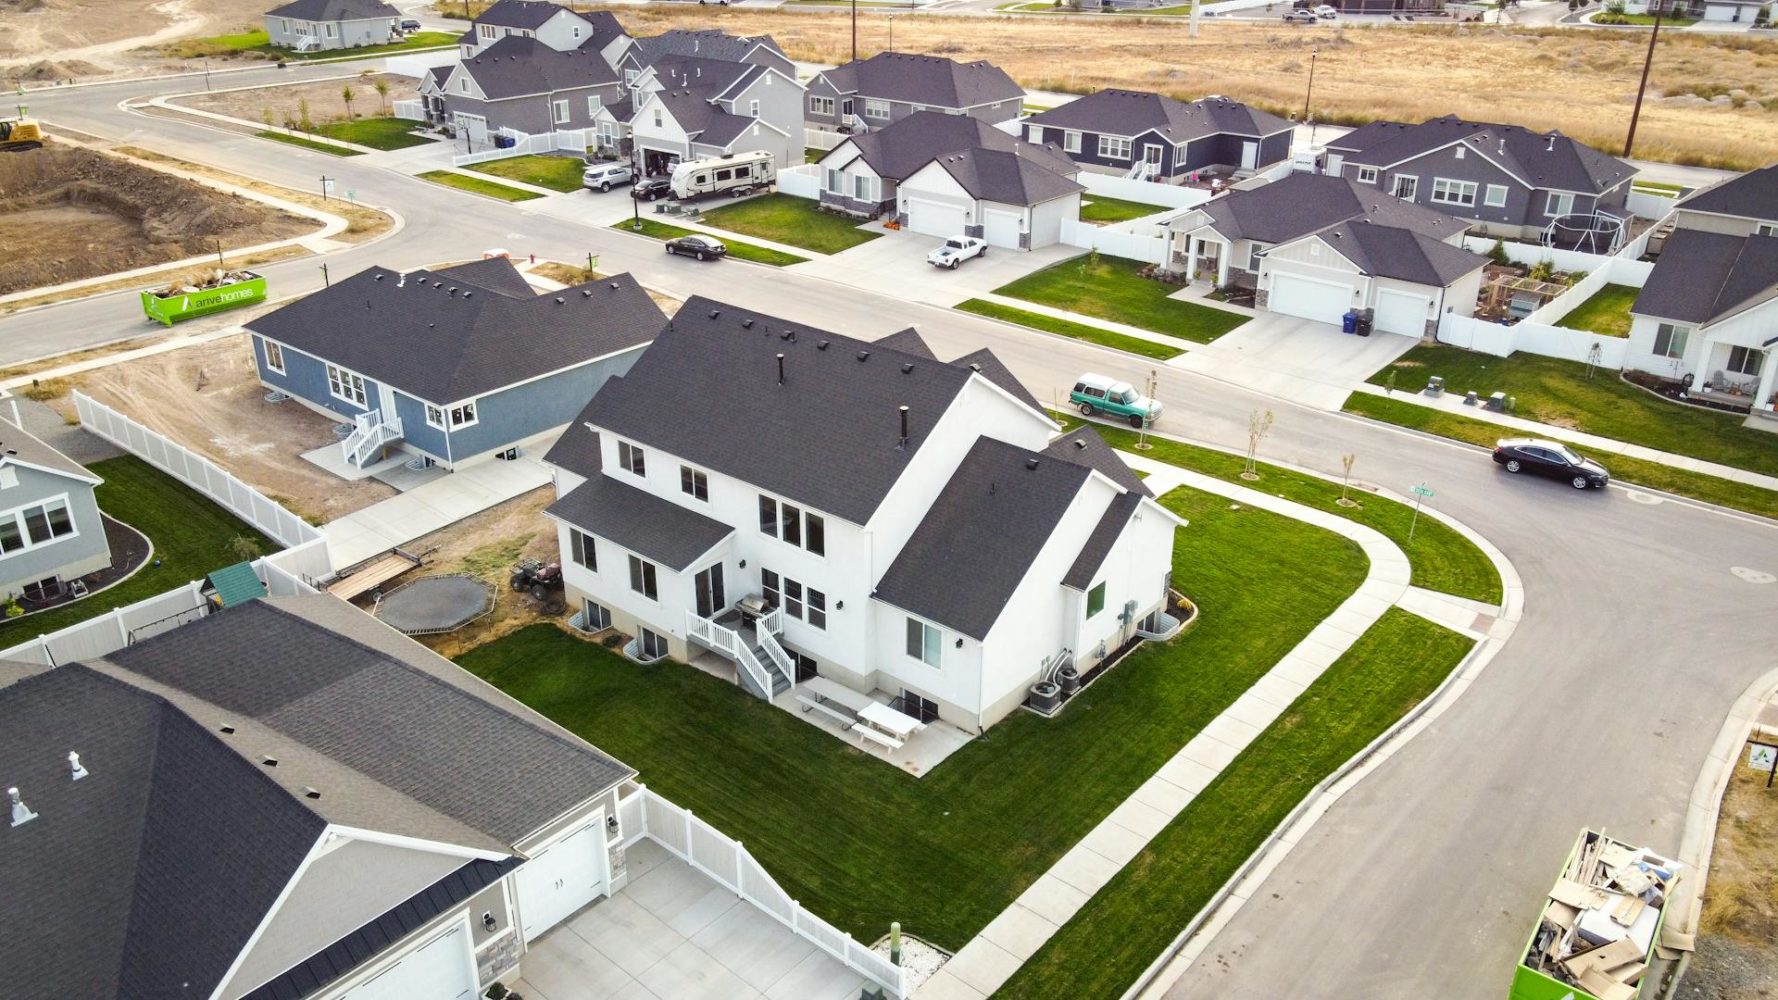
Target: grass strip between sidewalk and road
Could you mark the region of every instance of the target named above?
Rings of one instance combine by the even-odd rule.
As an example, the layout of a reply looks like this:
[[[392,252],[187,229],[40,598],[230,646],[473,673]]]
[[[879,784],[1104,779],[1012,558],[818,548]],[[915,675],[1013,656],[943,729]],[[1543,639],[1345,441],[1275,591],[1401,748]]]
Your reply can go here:
[[[540,194],[476,177],[472,177],[446,170],[435,170],[416,174],[419,178],[468,192],[509,202],[525,201],[543,197]]]
[[[363,155],[361,150],[347,148],[331,143],[314,140],[306,137],[277,131],[263,130],[256,133],[258,137],[340,157]]]
[[[1208,343],[1247,321],[1247,316],[1169,297],[1180,287],[1139,276],[1145,265],[1135,260],[1089,254],[1059,262],[994,290],[998,294],[1201,343]]]
[[[1133,859],[993,995],[997,998],[1116,997],[1129,987],[1311,790],[1430,694],[1462,660],[1473,644],[1468,638],[1397,608],[1391,608]]]
[[[703,235],[721,241],[728,249],[730,257],[771,266],[785,266],[805,262],[807,258],[781,251],[664,223],[643,217],[640,230],[635,228],[634,220],[626,220],[610,225],[613,230],[635,233],[664,241],[688,235]]]
[[[956,305],[956,309],[1100,345],[1106,347],[1163,361],[1184,353],[1180,349],[1161,343],[980,299],[970,299]]]
[[[1778,491],[1626,456],[1597,455],[1616,481],[1641,486],[1766,517],[1778,518]],[[1346,412],[1491,449],[1499,439],[1523,435],[1515,429],[1433,409],[1400,400],[1355,391],[1343,406]]]
[[[1094,422],[1096,430],[1112,447],[1271,494],[1371,527],[1387,537],[1408,556],[1411,566],[1411,585],[1495,605],[1503,601],[1503,584],[1492,562],[1480,548],[1451,526],[1428,516],[1415,519],[1412,507],[1354,486],[1347,494],[1360,505],[1346,508],[1338,504],[1341,485],[1319,477],[1260,462],[1260,480],[1249,482],[1239,477],[1245,463],[1241,456],[1197,445],[1149,436],[1150,451],[1136,453],[1137,431]],[[1065,428],[1079,425],[1080,416],[1050,412]],[[1363,470],[1362,455],[1354,471],[1361,478]],[[1413,526],[1413,542],[1408,541],[1409,526]]]
[[[219,568],[242,561],[233,540],[247,538],[262,554],[276,551],[280,547],[218,505],[136,457],[127,455],[90,463],[89,470],[105,481],[94,490],[100,511],[148,536],[154,548],[149,562],[129,578],[105,590],[64,607],[0,623],[0,647],[7,647],[78,623],[127,605],[183,586]],[[100,530],[95,524],[81,530]]]

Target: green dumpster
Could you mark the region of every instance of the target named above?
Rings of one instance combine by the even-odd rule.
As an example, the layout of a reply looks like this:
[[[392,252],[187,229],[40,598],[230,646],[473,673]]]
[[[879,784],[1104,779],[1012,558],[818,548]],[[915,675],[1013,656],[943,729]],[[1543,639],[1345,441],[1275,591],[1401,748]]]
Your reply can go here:
[[[264,300],[267,294],[265,277],[249,271],[230,271],[221,283],[199,288],[189,287],[173,289],[141,291],[140,297],[144,313],[151,320],[170,326],[180,320],[224,311]]]

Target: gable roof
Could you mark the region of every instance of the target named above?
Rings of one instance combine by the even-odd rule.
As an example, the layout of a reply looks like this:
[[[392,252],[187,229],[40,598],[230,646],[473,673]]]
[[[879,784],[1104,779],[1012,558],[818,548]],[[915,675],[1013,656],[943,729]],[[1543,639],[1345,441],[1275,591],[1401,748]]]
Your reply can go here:
[[[1089,589],[1100,567],[1142,501],[1142,494],[1131,491],[1119,494],[1110,502],[1061,581],[1063,586],[1082,591]]]
[[[23,427],[0,417],[0,466],[11,464],[25,465],[97,485],[103,481],[83,466],[64,455],[27,431]]]
[[[602,468],[602,455],[598,433],[577,422],[571,424],[550,448],[542,459],[545,463],[562,469],[586,479],[598,475]]]
[[[401,11],[383,0],[295,0],[268,11],[267,15],[293,19],[319,22],[390,18],[401,18]]]
[[[718,102],[723,96],[738,92],[770,69],[754,64],[685,56],[673,56],[660,59],[654,65],[656,78],[664,87],[652,94],[693,141],[724,147],[757,121],[753,117],[731,113]]]
[[[984,639],[1091,473],[1088,468],[987,437],[978,438],[876,586],[875,597],[914,615],[979,640]],[[960,569],[959,560],[967,560],[967,571]]]
[[[693,464],[732,475],[759,488],[857,524],[865,525],[942,415],[974,373],[969,369],[694,295],[625,375],[610,378],[577,419],[647,447],[656,447]],[[898,406],[909,406],[909,439],[900,445]],[[784,353],[785,382],[780,386],[776,356]]]
[[[750,36],[738,36],[714,29],[695,30],[673,29],[654,36],[639,37],[635,39],[638,60],[647,66],[667,57],[697,57],[714,61],[741,62],[760,45],[783,57],[783,52],[770,35]]]
[[[953,360],[952,364],[970,368],[978,372],[990,382],[1040,414],[1045,413],[1045,408],[1025,386],[1017,379],[1002,361],[987,348],[982,348]]]
[[[893,52],[881,52],[862,60],[856,60],[819,74],[841,93],[856,93],[867,97],[944,108],[966,108],[1023,98],[1026,92],[1004,70],[984,60],[962,63],[939,56]]]
[[[1778,237],[1756,235],[1744,237],[1678,228],[1667,239],[1660,256],[1633,304],[1631,312],[1657,318],[1706,325],[1778,295]]]
[[[1428,285],[1445,286],[1485,266],[1488,258],[1407,228],[1381,225],[1361,220],[1339,223],[1315,234],[1365,273]]]
[[[954,178],[971,197],[996,203],[1030,206],[1085,190],[1072,176],[1079,169],[1070,162],[1068,172],[1058,171],[1049,152],[1027,143],[1021,143],[1019,148],[1011,151],[976,148],[940,156],[933,161]]]
[[[473,20],[476,25],[485,24],[529,30],[536,30],[557,14],[566,11],[590,24],[595,33],[624,33],[621,25],[611,13],[603,11],[578,12],[548,0],[498,0]]]
[[[988,123],[969,116],[923,111],[906,116],[881,129],[849,136],[846,141],[856,147],[860,155],[878,176],[900,182],[939,156],[977,148],[1010,151],[1023,151],[1035,161],[1065,175],[1072,175],[1079,168],[1054,146],[1028,143]]]
[[[1231,240],[1246,239],[1275,244],[1297,239],[1341,223],[1357,220],[1408,229],[1444,240],[1473,224],[1383,193],[1372,185],[1361,185],[1345,177],[1298,172],[1261,187],[1232,191],[1177,216],[1169,225],[1180,226],[1197,211],[1207,215],[1217,232]]]
[[[401,273],[375,266],[246,323],[250,330],[433,403],[448,404],[648,343],[666,320],[664,314],[630,274],[620,274],[553,293],[518,295],[509,278],[516,273],[509,261],[498,261],[463,269]]]
[[[487,99],[492,101],[614,84],[620,81],[616,71],[602,56],[597,48],[589,46],[563,51],[556,50],[534,37],[508,36],[499,39],[477,54],[459,61],[459,68],[471,77]]]
[[[1270,135],[1293,128],[1290,121],[1235,101],[1219,98],[1208,98],[1188,103],[1155,93],[1111,88],[1087,95],[1025,119],[1028,124],[1089,131],[1130,138],[1152,130],[1177,144],[1209,135],[1226,134],[1255,137]]]
[[[1072,432],[1058,436],[1045,448],[1045,453],[1058,459],[1087,466],[1104,475],[1123,489],[1144,497],[1154,496],[1141,478],[1106,442],[1092,426],[1084,425]]]
[[[910,327],[879,339],[874,343],[880,347],[891,349],[922,358],[936,360],[936,356],[915,327]]]
[[[1369,123],[1327,143],[1330,150],[1342,152],[1347,163],[1386,167],[1461,141],[1533,188],[1599,193],[1612,189],[1633,176],[1636,171],[1629,163],[1598,151],[1556,131],[1539,133],[1514,125],[1464,121],[1453,114],[1417,124],[1381,121]]]
[[[1675,209],[1712,213],[1759,220],[1778,221],[1778,163],[1729,178],[1695,192],[1676,204]]]
[[[602,474],[590,477],[547,508],[546,513],[680,573],[734,531],[730,526],[675,502]]]

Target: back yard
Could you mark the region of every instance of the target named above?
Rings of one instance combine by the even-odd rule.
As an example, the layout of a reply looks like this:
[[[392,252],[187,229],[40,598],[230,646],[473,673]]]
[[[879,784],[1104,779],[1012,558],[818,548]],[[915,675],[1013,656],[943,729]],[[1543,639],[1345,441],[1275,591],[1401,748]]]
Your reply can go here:
[[[1630,309],[1641,289],[1623,285],[1607,284],[1560,320],[1556,325],[1566,328],[1593,332],[1614,337],[1628,337],[1631,325]]]
[[[1140,277],[1142,262],[1094,254],[1063,261],[994,290],[999,294],[1206,344],[1246,321],[1242,315],[1167,297],[1180,287]]]

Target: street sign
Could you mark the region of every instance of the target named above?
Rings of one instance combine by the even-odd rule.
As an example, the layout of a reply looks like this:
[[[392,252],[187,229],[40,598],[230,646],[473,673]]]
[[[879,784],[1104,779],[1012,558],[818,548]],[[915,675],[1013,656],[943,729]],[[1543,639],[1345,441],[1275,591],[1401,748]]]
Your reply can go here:
[[[1778,747],[1766,744],[1755,743],[1749,747],[1748,758],[1748,765],[1753,769],[1771,772],[1778,761]]]
[[[1411,492],[1419,497],[1430,498],[1434,496],[1434,491],[1423,485],[1416,485],[1411,488]]]

